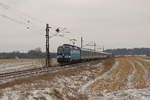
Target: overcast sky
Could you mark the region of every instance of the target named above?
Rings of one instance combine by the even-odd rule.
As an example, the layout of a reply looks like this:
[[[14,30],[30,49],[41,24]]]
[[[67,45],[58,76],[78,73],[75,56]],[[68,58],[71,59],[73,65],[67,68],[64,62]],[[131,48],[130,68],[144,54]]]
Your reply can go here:
[[[53,27],[53,30],[58,27],[65,27],[72,33],[66,33],[64,37],[70,38],[74,38],[78,39],[78,46],[79,42],[81,36],[83,36],[85,42],[83,43],[85,44],[91,41],[95,41],[97,43],[98,47],[102,47],[103,45],[107,48],[125,48],[146,47],[150,47],[150,0],[0,0],[0,52],[9,51],[16,51],[14,50],[26,51],[33,48],[40,47],[44,50],[45,42],[45,24],[48,23]],[[68,39],[60,37],[55,37],[50,40],[51,51],[55,51],[58,46],[64,43],[70,43]],[[31,27],[28,30],[27,27]]]

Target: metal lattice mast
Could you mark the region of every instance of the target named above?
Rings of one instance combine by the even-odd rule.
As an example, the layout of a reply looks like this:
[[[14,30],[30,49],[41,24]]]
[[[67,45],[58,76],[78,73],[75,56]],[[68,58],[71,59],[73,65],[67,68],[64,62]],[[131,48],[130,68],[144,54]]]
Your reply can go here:
[[[80,55],[80,59],[82,59],[82,55],[83,43],[83,37],[81,37],[81,46]]]
[[[49,27],[50,29],[49,24],[46,24],[46,67],[49,67],[50,65],[50,58],[49,45]]]

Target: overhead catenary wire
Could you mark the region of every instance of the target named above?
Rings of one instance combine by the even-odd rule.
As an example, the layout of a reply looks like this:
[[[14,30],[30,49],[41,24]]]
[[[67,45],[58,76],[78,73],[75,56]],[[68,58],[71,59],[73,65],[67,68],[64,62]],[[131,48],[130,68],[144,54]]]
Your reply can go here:
[[[10,21],[12,21],[16,23],[24,26],[28,29],[30,30],[30,27],[34,25],[37,27],[38,27],[37,29],[39,30],[39,24],[41,27],[41,23],[43,23],[43,28],[42,26],[41,29],[44,30],[45,30],[45,26],[44,24],[46,24],[42,21],[29,15],[25,14],[25,13],[15,9],[8,5],[4,3],[0,2],[0,6],[2,9],[0,10],[4,10],[2,11],[6,13],[1,13],[0,11],[0,17],[4,18]],[[66,38],[64,37],[64,33],[71,33],[67,31],[64,31],[67,29],[63,27],[58,27],[60,30],[62,34],[56,33],[54,33],[54,31],[55,30],[51,30],[50,38],[55,37],[53,36],[58,36]],[[15,16],[17,15],[19,18],[12,17],[12,16],[16,15]],[[55,29],[56,26],[52,25],[50,25],[54,28],[52,29]],[[66,37],[67,40],[69,40],[71,39]],[[10,14],[7,13],[11,13],[14,12],[16,13]]]
[[[2,2],[0,2],[0,7],[4,10],[8,12],[6,13],[0,13],[0,16],[3,18],[7,19],[16,23],[24,26],[28,29],[31,29],[31,27],[37,27],[35,28],[39,30],[43,30],[44,29],[45,31],[45,24],[47,23],[39,19],[29,15],[19,10],[18,10],[7,4]],[[10,15],[6,14],[8,13],[9,13],[13,12],[13,15],[17,14],[15,15],[19,17],[20,18],[15,18]],[[61,32],[67,29],[63,27],[58,27],[61,31]],[[58,35],[59,34],[53,34],[53,32],[51,37]],[[54,28],[57,26],[55,25],[51,25],[52,28]],[[65,31],[67,32],[63,32],[66,33],[71,33],[69,32]]]
[[[28,17],[28,19],[34,20],[34,21],[38,22],[39,24],[44,23],[45,24],[46,23],[38,19],[33,17],[34,17],[27,14],[25,12],[22,12],[22,11],[18,10],[7,4],[5,4],[6,3],[0,2],[0,7],[6,10],[9,10],[17,13],[24,16],[24,17],[21,18],[23,18],[27,20],[25,17]],[[21,17],[21,16],[20,17]]]
[[[4,4],[5,3],[0,2],[0,7],[4,9],[9,9],[9,6]]]
[[[46,23],[47,22],[44,22],[25,13],[12,7],[12,6],[9,5],[11,4],[5,4],[7,3],[0,2],[0,8],[3,8],[0,10],[5,10],[4,12],[6,11],[6,13],[2,13],[0,11],[0,17],[4,18],[10,21],[12,21],[18,24],[22,25],[28,29],[31,29],[31,27],[38,27],[35,29],[41,30],[42,28],[42,30],[46,28],[44,28]],[[82,37],[78,35],[80,34],[68,32],[64,32],[63,34],[53,33],[52,32],[50,38],[55,37],[53,36],[58,36],[59,34],[59,36],[64,38],[70,41],[72,39],[73,39],[71,35],[71,38],[69,38],[65,36],[64,37],[64,33],[69,33],[68,36],[69,34],[76,35],[77,35],[76,40],[81,38]],[[63,32],[66,28],[60,27],[58,28],[62,29]],[[12,17],[13,15],[18,16],[18,18]],[[12,12],[10,13],[15,12],[11,15],[12,14],[6,14],[8,13],[10,12]],[[40,25],[43,24],[43,26]]]
[[[2,14],[0,14],[0,16],[4,18],[14,22],[19,24],[26,25],[26,23],[24,22],[19,21],[6,15]]]
[[[0,8],[3,8],[1,9],[3,12],[4,13],[0,12],[0,17],[1,17],[14,22],[21,25],[26,26],[28,28],[32,26],[33,27],[39,27],[36,29],[40,29],[39,26],[40,28],[42,23],[43,23],[43,27],[45,23],[42,21],[29,15],[25,14],[25,13],[15,9],[16,8],[13,8],[9,5],[2,2],[0,2]],[[13,15],[14,17],[14,15],[18,17],[19,18],[12,17]],[[11,15],[10,14],[13,12],[13,14]]]

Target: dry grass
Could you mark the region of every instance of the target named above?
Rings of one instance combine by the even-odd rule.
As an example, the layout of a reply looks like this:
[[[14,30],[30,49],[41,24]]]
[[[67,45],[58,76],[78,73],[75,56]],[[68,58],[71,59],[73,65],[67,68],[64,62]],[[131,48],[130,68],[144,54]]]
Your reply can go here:
[[[59,77],[61,80],[61,77],[68,77],[80,75],[82,72],[89,71],[96,71],[97,73],[100,71],[95,69],[100,68],[100,66],[96,67],[94,65],[89,67],[88,68],[85,64],[85,66],[79,67],[75,67],[71,69],[65,69],[61,71],[52,73],[45,73],[47,74],[31,77],[19,79],[17,79],[13,81],[9,82],[5,84],[1,84],[0,87],[1,89],[10,88],[8,87],[13,88],[15,88],[12,90],[18,90],[29,91],[33,89],[34,88],[38,89],[51,87],[55,87],[56,86],[52,83],[57,83],[56,77]],[[87,100],[87,96],[83,94],[79,94],[76,89],[69,87],[68,88],[68,83],[63,83],[65,87],[66,93],[62,93],[56,89],[54,89],[53,94],[50,94],[60,99],[61,100],[62,100],[62,95],[64,95],[70,100]],[[89,82],[91,78],[93,78],[95,74],[93,74],[88,77]],[[104,61],[105,65],[110,65],[109,61]],[[69,92],[73,93],[75,96],[76,97],[68,95]],[[84,77],[80,76],[81,78],[77,81],[81,81],[83,84],[82,80],[83,82],[83,78]],[[44,84],[44,82],[49,82],[49,84]],[[24,87],[21,90],[20,88],[19,90],[20,86]],[[100,63],[98,62],[94,63],[96,64]],[[59,84],[60,85],[59,83],[57,87],[59,88]],[[18,88],[15,86],[19,86]],[[43,99],[45,98],[40,98]],[[78,85],[80,85],[79,83]],[[30,93],[29,95],[31,95]]]
[[[140,57],[145,59],[147,60],[150,60],[150,57],[144,56],[146,57]]]
[[[44,61],[44,59],[0,59],[0,64],[2,64],[7,63],[5,64],[10,63],[23,62],[27,62],[38,61]]]
[[[101,75],[110,70],[115,62],[115,59],[113,58],[109,58],[111,59],[107,59],[103,61],[104,68],[100,74],[98,75]]]
[[[52,80],[56,77],[66,76],[67,77],[74,76],[79,74],[83,71],[95,70],[95,69],[94,65],[93,67],[82,66],[82,67],[75,68],[75,67],[71,69],[67,69],[57,72],[52,73],[48,73],[41,75],[35,76],[24,78],[17,79],[10,82],[4,83],[6,84],[1,84],[0,87],[0,89],[2,89],[15,86],[16,85],[26,84],[35,83],[40,80],[41,82],[41,80],[46,81]]]
[[[115,59],[117,60],[115,61],[120,61],[119,67],[117,67],[117,69],[112,70],[111,75],[108,76],[110,77],[106,77],[102,79],[97,81],[91,85],[88,89],[92,90],[93,91],[99,90],[102,91],[104,90],[113,91],[125,89],[129,88],[128,87],[128,77],[131,73],[132,75],[133,68],[131,64],[130,64],[128,60],[130,60],[132,63],[134,58],[135,59],[136,58],[128,57],[120,57]],[[134,63],[136,67],[137,73],[137,75],[132,81],[134,84],[135,82],[134,87],[137,88],[144,88],[146,87],[146,83],[143,78],[144,77],[142,77],[144,73],[141,67],[142,66],[137,65],[134,61]]]
[[[100,62],[98,62],[90,66],[85,65],[85,66],[78,67],[74,67],[69,69],[65,69],[61,71],[52,73],[45,73],[47,74],[37,76],[19,79],[0,85],[0,88],[3,89],[10,87],[10,88],[14,88],[14,90],[21,90],[20,86],[22,86],[24,91],[28,91],[34,88],[36,89],[53,88],[53,92],[48,95],[56,97],[59,100],[64,100],[64,98],[68,98],[70,100],[85,100],[89,99],[87,94],[82,94],[78,93],[78,89],[79,89],[88,82],[95,79],[100,76],[104,74],[106,74],[106,77],[105,75],[100,79],[96,81],[88,87],[87,86],[87,90],[94,91],[102,91],[106,90],[107,92],[111,92],[119,90],[132,89],[138,88],[136,89],[146,88],[146,83],[147,81],[142,77],[146,74],[145,73],[143,69],[137,62],[138,62],[142,63],[144,67],[148,70],[148,77],[150,81],[150,63],[142,61],[143,60],[138,60],[137,57],[117,57],[116,59],[112,58],[101,61],[103,65],[102,67],[100,64],[98,66],[94,66]],[[100,92],[96,94],[93,94],[93,96],[103,96],[105,95],[101,92]],[[119,62],[119,65],[113,69],[115,62]],[[129,75],[133,75],[134,77],[129,80]],[[75,88],[70,86],[70,84],[74,84],[76,86]],[[25,97],[27,97],[32,94],[28,92]],[[133,83],[131,87],[128,86],[129,82]],[[135,64],[135,70],[136,68],[135,74],[133,74],[134,70],[133,64],[134,66]],[[45,98],[41,96],[40,100],[45,100]],[[128,96],[127,92],[126,94],[122,94],[122,96]],[[67,81],[62,78],[66,78],[70,80]],[[61,91],[62,86],[63,84],[63,91]],[[74,95],[69,95],[69,93],[71,93]],[[36,99],[40,99],[38,98],[33,98]],[[86,79],[84,79],[85,77],[86,75]],[[105,73],[109,72],[108,74]],[[71,80],[72,82],[69,81]],[[18,85],[19,87],[17,88]]]

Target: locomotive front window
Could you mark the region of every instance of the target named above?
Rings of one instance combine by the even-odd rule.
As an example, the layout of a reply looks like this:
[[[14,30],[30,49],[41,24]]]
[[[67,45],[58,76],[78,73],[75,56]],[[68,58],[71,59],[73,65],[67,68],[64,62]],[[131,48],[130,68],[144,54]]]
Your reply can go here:
[[[63,53],[63,48],[58,48],[58,53]]]
[[[70,54],[70,49],[68,48],[64,48],[64,54]]]

